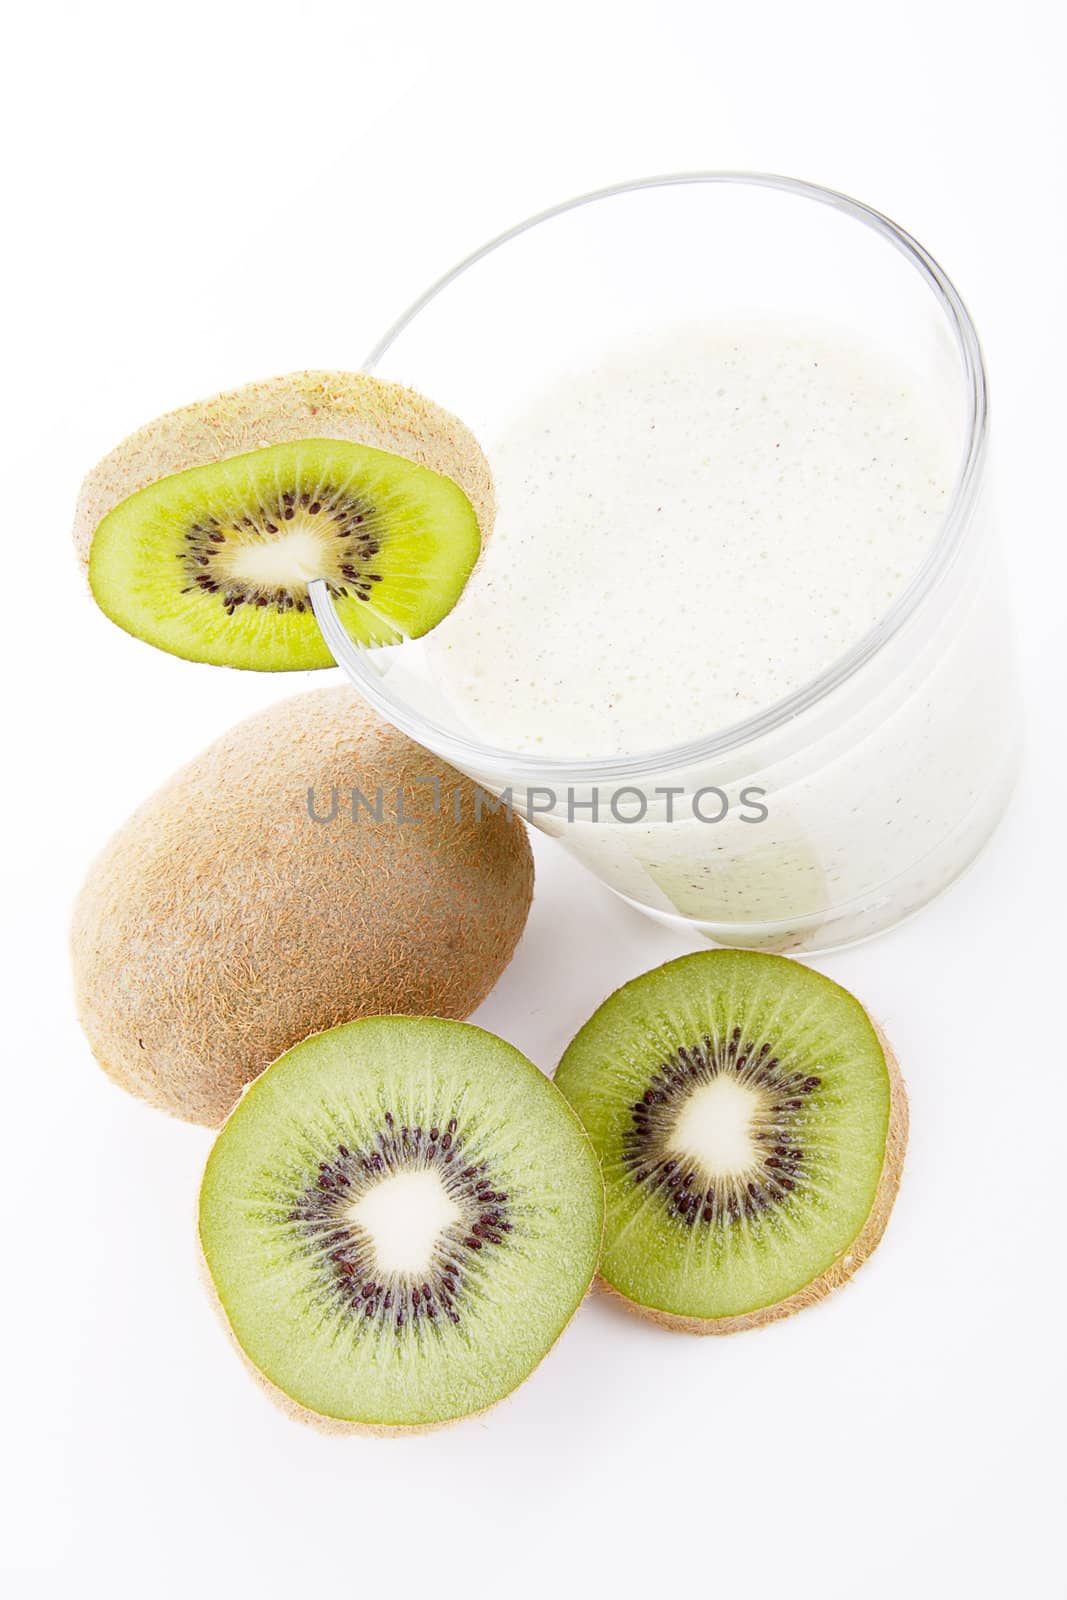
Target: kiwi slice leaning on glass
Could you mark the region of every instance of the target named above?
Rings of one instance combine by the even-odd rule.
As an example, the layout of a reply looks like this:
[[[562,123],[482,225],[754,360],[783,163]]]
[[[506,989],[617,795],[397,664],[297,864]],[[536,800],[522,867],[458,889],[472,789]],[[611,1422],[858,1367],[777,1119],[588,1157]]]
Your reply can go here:
[[[389,644],[425,633],[453,608],[492,528],[493,502],[490,472],[481,450],[462,422],[412,391],[361,373],[305,372],[252,384],[165,415],[133,434],[90,473],[82,487],[75,519],[74,540],[99,607],[123,629],[176,656],[234,667],[282,670],[333,666],[308,600],[308,582],[323,579],[349,636],[363,645]]]

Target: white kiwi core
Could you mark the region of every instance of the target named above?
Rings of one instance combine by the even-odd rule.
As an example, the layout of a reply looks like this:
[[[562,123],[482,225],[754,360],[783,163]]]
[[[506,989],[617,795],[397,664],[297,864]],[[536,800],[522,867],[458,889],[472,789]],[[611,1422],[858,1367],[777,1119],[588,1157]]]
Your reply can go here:
[[[378,1273],[421,1275],[429,1269],[437,1243],[445,1229],[462,1217],[461,1209],[446,1192],[437,1174],[430,1169],[397,1172],[374,1186],[347,1210],[347,1219],[367,1235],[371,1243]]]
[[[296,524],[282,535],[234,542],[227,547],[222,565],[229,575],[250,586],[291,589],[323,576],[329,571],[324,540],[308,520],[305,524]]]
[[[759,1092],[727,1074],[721,1074],[695,1091],[686,1101],[680,1112],[667,1145],[672,1152],[684,1157],[703,1170],[709,1180],[741,1177],[752,1169],[758,1158],[758,1148],[753,1137],[753,1127],[762,1104]]]

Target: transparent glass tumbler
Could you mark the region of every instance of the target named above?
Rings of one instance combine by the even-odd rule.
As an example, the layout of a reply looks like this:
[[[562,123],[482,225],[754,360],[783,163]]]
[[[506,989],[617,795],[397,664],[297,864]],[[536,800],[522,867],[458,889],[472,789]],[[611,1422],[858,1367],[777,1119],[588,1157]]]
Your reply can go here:
[[[979,339],[956,289],[922,246],[885,217],[852,199],[812,185],[769,175],[710,173],[658,178],[605,190],[544,212],[489,243],[432,286],[381,339],[366,367],[420,389],[467,421],[493,460],[493,442],[539,389],[633,340],[677,327],[740,318],[818,318],[890,351],[932,397],[958,465],[942,524],[920,571],[874,628],[824,673],[769,709],[683,746],[582,761],[535,757],[484,744],[443,697],[424,640],[367,653],[350,646],[320,585],[314,604],[332,649],[354,683],[383,716],[556,838],[620,895],[654,917],[693,926],[717,944],[815,952],[859,940],[895,925],[953,882],[988,839],[1005,806],[1016,770],[1020,723],[1012,645],[987,490],[987,393]]]

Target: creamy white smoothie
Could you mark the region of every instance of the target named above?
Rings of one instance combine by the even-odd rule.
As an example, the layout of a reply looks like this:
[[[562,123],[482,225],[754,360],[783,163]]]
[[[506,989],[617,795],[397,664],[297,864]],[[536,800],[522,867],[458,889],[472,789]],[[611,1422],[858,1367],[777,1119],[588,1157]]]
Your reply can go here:
[[[558,380],[494,444],[491,454],[499,507],[494,541],[456,609],[434,635],[430,653],[467,725],[485,741],[512,750],[555,757],[599,757],[657,750],[703,737],[768,707],[815,678],[874,626],[917,571],[939,529],[959,449],[926,397],[888,359],[841,334],[798,326],[685,329]]]
[[[958,393],[922,387],[892,353],[827,324],[741,320],[721,327],[679,327],[561,373],[485,443],[498,489],[498,522],[482,562],[453,613],[425,639],[401,649],[386,668],[391,690],[469,741],[515,754],[515,802],[626,897],[664,919],[687,919],[716,941],[781,949],[823,949],[888,927],[936,893],[970,861],[1004,806],[1015,764],[1016,717],[1008,636],[980,498],[969,561],[945,565],[936,606],[923,606],[857,671],[800,713],[721,752],[665,761],[659,753],[718,734],[808,687],[872,633],[920,571],[941,535],[964,448]],[[537,762],[604,758],[602,776],[544,790],[523,755]],[[470,760],[468,770],[500,791],[501,759]],[[649,756],[626,767],[612,784],[612,761]]]

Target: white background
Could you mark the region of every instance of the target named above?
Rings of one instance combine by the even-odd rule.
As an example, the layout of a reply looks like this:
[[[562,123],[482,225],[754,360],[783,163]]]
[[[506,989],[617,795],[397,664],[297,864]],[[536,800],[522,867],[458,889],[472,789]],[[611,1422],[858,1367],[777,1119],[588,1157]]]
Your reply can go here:
[[[1064,1107],[1063,851],[1065,210],[1064,54],[1052,4],[828,3],[539,5],[300,3],[128,5],[22,5],[7,21],[2,104],[6,215],[4,621],[3,1077],[2,1570],[13,1594],[508,1595],[596,1592],[812,1597],[1064,1595],[1062,1548]],[[210,1136],[129,1101],[94,1068],[70,1011],[65,945],[69,900],[94,850],[154,786],[227,724],[306,682],[195,668],[138,644],[107,623],[83,592],[67,542],[79,477],[119,437],[160,410],[244,380],[305,366],[356,366],[386,323],[452,260],[530,211],[606,181],[696,167],[771,168],[839,187],[876,205],[914,232],[955,276],[983,334],[991,371],[1000,502],[1028,688],[1029,764],[1010,818],[972,874],[908,927],[818,965],[859,992],[893,1037],[910,1083],[914,1133],[905,1183],[883,1249],[843,1293],[788,1323],[723,1341],[674,1336],[592,1299],[531,1382],[488,1418],[414,1440],[324,1439],[277,1414],[245,1376],[206,1304],[195,1274],[193,1203]],[[566,1041],[611,986],[696,943],[645,923],[542,839],[536,906],[520,953],[479,1017],[551,1069]]]

